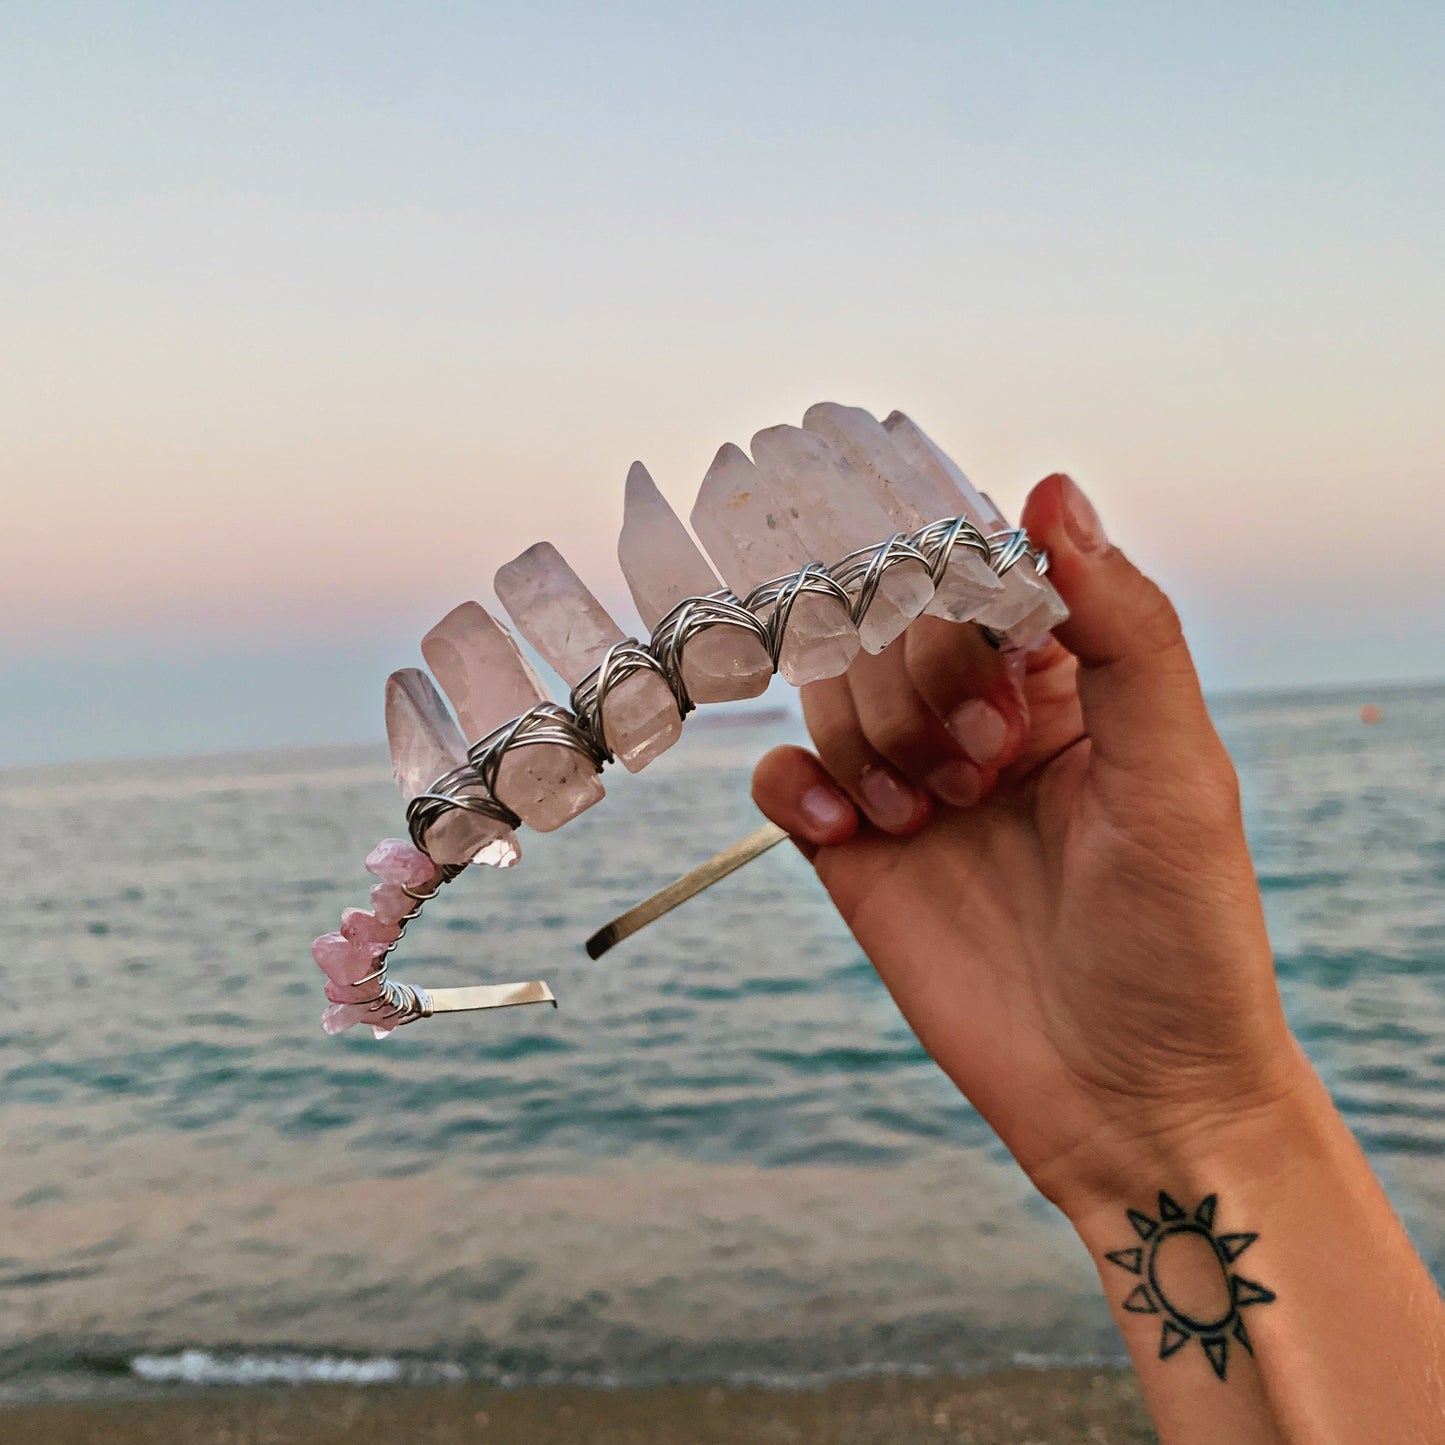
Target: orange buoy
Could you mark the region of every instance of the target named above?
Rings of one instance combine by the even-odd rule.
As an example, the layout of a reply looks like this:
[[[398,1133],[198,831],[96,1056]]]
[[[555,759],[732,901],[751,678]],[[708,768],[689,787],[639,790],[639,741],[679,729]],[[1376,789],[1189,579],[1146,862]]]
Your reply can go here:
[[[1365,724],[1375,724],[1381,722],[1383,717],[1382,710],[1375,704],[1364,704],[1360,710],[1360,721]]]

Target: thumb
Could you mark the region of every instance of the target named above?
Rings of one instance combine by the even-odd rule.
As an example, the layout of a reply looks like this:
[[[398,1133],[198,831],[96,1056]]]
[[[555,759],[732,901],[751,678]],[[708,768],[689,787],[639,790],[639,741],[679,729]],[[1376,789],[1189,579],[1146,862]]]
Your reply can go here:
[[[1075,481],[1057,473],[1037,484],[1025,504],[1021,520],[1033,543],[1049,553],[1049,579],[1070,609],[1070,617],[1054,634],[1078,662],[1078,689],[1085,725],[1097,755],[1136,774],[1176,773],[1181,766],[1192,771],[1220,750],[1177,613],[1165,594],[1108,540],[1097,512]]]

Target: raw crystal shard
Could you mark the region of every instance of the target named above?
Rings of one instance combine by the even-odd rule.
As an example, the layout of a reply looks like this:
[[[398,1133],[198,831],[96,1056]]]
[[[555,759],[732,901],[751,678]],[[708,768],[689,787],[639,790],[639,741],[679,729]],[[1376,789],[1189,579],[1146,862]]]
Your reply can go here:
[[[330,1035],[338,1034],[357,1024],[371,1024],[374,1036],[378,1039],[385,1039],[400,1024],[402,1016],[368,1003],[333,1003],[324,1011],[321,1019],[323,1030]]]
[[[349,941],[361,945],[372,945],[389,946],[400,937],[401,930],[399,924],[394,922],[388,923],[381,920],[368,910],[353,908],[346,908],[341,915],[340,934]]]
[[[387,923],[399,923],[410,915],[418,906],[417,901],[398,884],[379,882],[370,889],[371,912],[381,921]]]
[[[571,688],[581,682],[625,636],[620,628],[550,542],[538,543],[498,570],[494,584],[498,595],[518,629]],[[681,733],[682,719],[670,687],[659,672],[641,669],[608,688],[602,702],[602,729],[609,747],[629,771],[638,772],[677,741]]]
[[[959,467],[905,414],[895,411],[883,423],[902,455],[919,470],[934,477],[954,494],[956,505],[988,535],[1007,529],[1009,524],[991,501],[974,487]],[[1031,561],[1025,558],[1003,574],[1004,593],[979,619],[1000,632],[1014,645],[1025,646],[1049,629],[1037,624],[1045,617],[1051,617],[1050,627],[1067,616],[1067,610],[1052,587],[1038,574]]]
[[[705,558],[640,461],[630,469],[626,483],[623,525],[618,544],[619,563],[643,622],[651,632],[668,612],[689,597],[706,597],[723,587]],[[728,624],[715,624],[694,634],[683,646],[681,665],[683,682],[695,703],[712,703],[756,697],[766,690],[774,672],[768,650],[757,636]]]
[[[804,545],[814,557],[835,563],[852,552],[882,544],[895,529],[859,470],[821,435],[784,424],[758,432],[752,439],[753,460],[766,484],[786,512]],[[877,590],[858,626],[861,644],[870,653],[882,652],[933,599],[934,586],[925,564],[909,560],[890,566],[881,576]]]
[[[422,894],[429,892],[441,881],[441,874],[434,860],[407,839],[391,838],[381,840],[366,857],[363,867],[384,882],[394,883]]]
[[[466,742],[429,677],[419,669],[409,668],[392,673],[386,685],[386,722],[394,774],[404,801],[409,803],[449,772],[466,762]],[[425,840],[430,855],[440,864],[461,865],[474,862],[509,868],[520,859],[520,847],[513,831],[505,822],[460,807],[444,811],[428,828]],[[484,797],[485,791],[479,780],[475,789],[464,790]]]
[[[794,573],[814,559],[747,455],[730,442],[720,449],[705,477],[691,515],[692,525],[731,590],[743,597],[761,584]],[[843,673],[859,651],[861,641],[844,605],[835,597],[804,591],[796,597],[785,629],[778,670],[794,687]]]
[[[422,644],[423,655],[455,708],[465,738],[475,743],[547,698],[546,690],[519,650],[515,638],[475,601],[459,605],[429,632]],[[542,743],[507,749],[502,759],[496,781],[496,796],[533,829],[543,833],[558,828],[601,799],[605,791],[590,760],[564,744]]]
[[[803,428],[828,440],[861,474],[896,530],[912,533],[930,523],[958,515],[956,495],[950,489],[906,462],[882,424],[864,409],[821,402],[807,410]],[[924,611],[957,623],[977,619],[1003,591],[1003,585],[985,557],[972,547],[957,545],[952,549],[934,595]]]
[[[372,977],[380,970],[380,961],[386,950],[386,944],[355,942],[337,931],[319,936],[312,945],[313,958],[327,977],[326,996],[332,1003],[364,1003],[376,999],[381,991],[380,979]]]

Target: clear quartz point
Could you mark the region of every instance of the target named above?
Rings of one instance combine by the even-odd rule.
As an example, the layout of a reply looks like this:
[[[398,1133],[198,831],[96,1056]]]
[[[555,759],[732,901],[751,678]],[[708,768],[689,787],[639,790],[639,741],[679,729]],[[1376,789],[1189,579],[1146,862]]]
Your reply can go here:
[[[574,687],[601,663],[611,647],[625,639],[621,629],[551,543],[541,541],[498,570],[494,584],[499,597],[520,632],[569,686]],[[642,669],[609,688],[602,702],[602,728],[609,747],[629,771],[638,772],[678,740],[683,722],[668,682],[656,671]]]
[[[950,490],[963,514],[976,523],[986,535],[1007,529],[1009,524],[993,503],[970,482],[959,466],[906,415],[895,410],[884,422],[884,427],[906,460]],[[1004,573],[1002,595],[977,619],[1003,634],[1015,646],[1027,645],[1014,632],[1041,610],[1058,613],[1058,621],[1068,614],[1053,588],[1038,574],[1031,561],[1025,558]],[[1021,629],[1023,634],[1034,632],[1031,641],[1042,635],[1035,625]]]
[[[634,462],[626,481],[623,525],[618,544],[618,561],[644,624],[653,632],[666,614],[689,597],[705,597],[722,589],[722,583],[641,462]],[[715,703],[756,697],[766,690],[774,673],[769,653],[759,638],[734,626],[719,624],[699,631],[684,643],[681,658],[682,680],[691,698],[698,703]]]
[[[751,450],[756,467],[812,556],[835,563],[856,550],[877,546],[896,530],[860,471],[821,435],[783,424],[760,431],[752,439]],[[927,568],[921,562],[905,561],[889,567],[880,578],[878,589],[858,626],[862,648],[876,654],[898,637],[933,598],[934,588]]]
[[[549,697],[509,632],[475,601],[460,604],[429,632],[421,645],[424,657],[455,708],[464,736],[473,744]],[[496,781],[496,796],[537,832],[553,831],[599,801],[605,793],[591,760],[565,744],[542,743],[507,749],[502,759]]]
[[[804,416],[804,428],[826,439],[857,469],[888,516],[895,530],[912,533],[930,523],[961,514],[953,490],[906,462],[883,425],[865,409],[824,402],[811,407]],[[924,611],[950,621],[963,622],[978,619],[1003,591],[1003,584],[986,559],[977,549],[961,545],[953,547],[935,593]]]
[[[730,588],[741,597],[765,582],[794,574],[814,559],[747,454],[730,442],[719,450],[703,481],[691,516],[692,526]],[[795,600],[785,629],[778,670],[791,685],[798,686],[844,673],[860,649],[860,639],[844,605],[836,597],[803,591]]]
[[[404,801],[408,803],[466,760],[466,742],[431,679],[419,668],[406,668],[393,673],[386,682],[385,715],[394,776]],[[512,829],[505,822],[459,807],[444,812],[429,826],[425,838],[428,854],[438,863],[456,865],[476,862],[498,867],[510,867],[520,859],[520,846]],[[485,797],[485,790],[479,782],[469,793]]]

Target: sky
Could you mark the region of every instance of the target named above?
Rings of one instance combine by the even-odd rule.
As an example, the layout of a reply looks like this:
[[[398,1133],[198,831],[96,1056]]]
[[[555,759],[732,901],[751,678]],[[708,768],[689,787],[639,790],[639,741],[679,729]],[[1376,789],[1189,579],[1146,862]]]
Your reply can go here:
[[[1069,470],[1096,499],[1110,532],[1175,594],[1211,689],[1379,682],[1445,676],[1445,9],[1435,0],[1364,5],[1010,3],[410,4],[8,3],[0,26],[0,764],[382,739],[381,684],[443,612],[469,596],[488,601],[496,566],[546,536],[632,625],[614,554],[626,468],[640,457],[683,515],[715,450],[826,399],[913,414],[1010,513],[1048,471]]]

